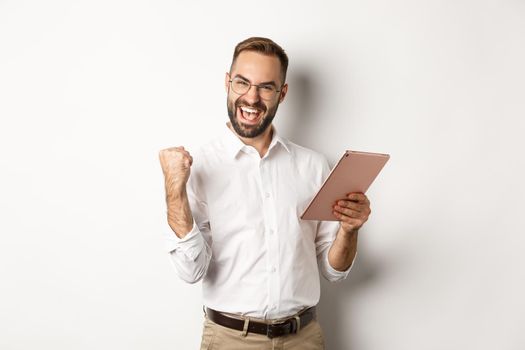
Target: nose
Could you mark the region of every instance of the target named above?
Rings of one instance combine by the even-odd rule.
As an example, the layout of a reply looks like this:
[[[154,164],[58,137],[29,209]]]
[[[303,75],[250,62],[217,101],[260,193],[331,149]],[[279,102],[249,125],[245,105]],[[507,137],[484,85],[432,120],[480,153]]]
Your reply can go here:
[[[252,103],[258,102],[260,101],[260,97],[258,87],[253,85],[252,85],[249,89],[245,94],[244,96],[247,101],[247,102]]]

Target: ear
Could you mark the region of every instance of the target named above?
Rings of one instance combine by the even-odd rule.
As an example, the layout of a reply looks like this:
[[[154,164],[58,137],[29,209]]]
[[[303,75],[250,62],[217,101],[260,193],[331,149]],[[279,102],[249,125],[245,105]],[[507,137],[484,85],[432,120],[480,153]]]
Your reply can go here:
[[[226,71],[225,78],[225,90],[227,94],[229,92],[230,82],[229,83],[230,79],[230,74],[227,72]]]
[[[288,89],[288,85],[286,82],[281,89],[279,96],[279,104],[282,103],[287,93]]]

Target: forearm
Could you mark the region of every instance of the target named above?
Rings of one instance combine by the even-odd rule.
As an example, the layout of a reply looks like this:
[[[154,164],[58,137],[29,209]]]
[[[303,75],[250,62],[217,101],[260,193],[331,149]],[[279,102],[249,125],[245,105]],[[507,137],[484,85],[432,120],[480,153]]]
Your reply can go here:
[[[344,271],[348,269],[351,265],[353,261],[357,251],[357,245],[358,231],[354,230],[349,232],[346,232],[340,227],[336,237],[328,253],[328,261],[332,268],[339,271]]]
[[[194,283],[200,280],[205,274],[208,268],[212,252],[205,238],[206,225],[201,226],[205,231],[201,231],[198,225],[194,224],[193,214],[190,208],[188,196],[185,188],[179,191],[166,186],[166,199],[168,211],[168,222],[175,235],[166,231],[166,236],[171,259],[178,274],[181,279],[189,283]],[[195,213],[198,217],[198,206]]]
[[[188,199],[186,188],[176,189],[166,184],[167,221],[170,227],[179,238],[184,238],[191,230],[193,226],[193,218]]]

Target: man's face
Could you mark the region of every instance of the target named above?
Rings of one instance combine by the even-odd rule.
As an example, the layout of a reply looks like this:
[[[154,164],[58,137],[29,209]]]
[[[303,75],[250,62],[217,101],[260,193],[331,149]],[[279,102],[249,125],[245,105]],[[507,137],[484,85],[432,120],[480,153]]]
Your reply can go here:
[[[286,94],[287,90],[286,83],[282,88],[281,65],[279,59],[275,56],[269,56],[251,51],[243,51],[238,56],[230,72],[226,74],[226,90],[228,94],[227,101],[228,114],[232,125],[236,133],[241,137],[252,138],[259,136],[270,126],[277,111],[278,106]],[[232,90],[229,81],[235,78],[241,78],[251,84],[273,84],[277,90],[281,90],[281,92],[276,92],[272,98],[266,100],[262,99],[257,88],[253,85],[246,93],[241,95]]]

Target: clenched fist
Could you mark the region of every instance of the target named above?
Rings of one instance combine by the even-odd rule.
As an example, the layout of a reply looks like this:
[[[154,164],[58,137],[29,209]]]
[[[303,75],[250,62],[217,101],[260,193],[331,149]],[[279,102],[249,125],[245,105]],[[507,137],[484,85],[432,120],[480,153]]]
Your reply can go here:
[[[161,150],[159,153],[159,157],[162,169],[164,174],[167,194],[176,192],[180,192],[184,190],[190,174],[190,170],[193,160],[189,152],[184,149],[185,148],[181,146]]]

